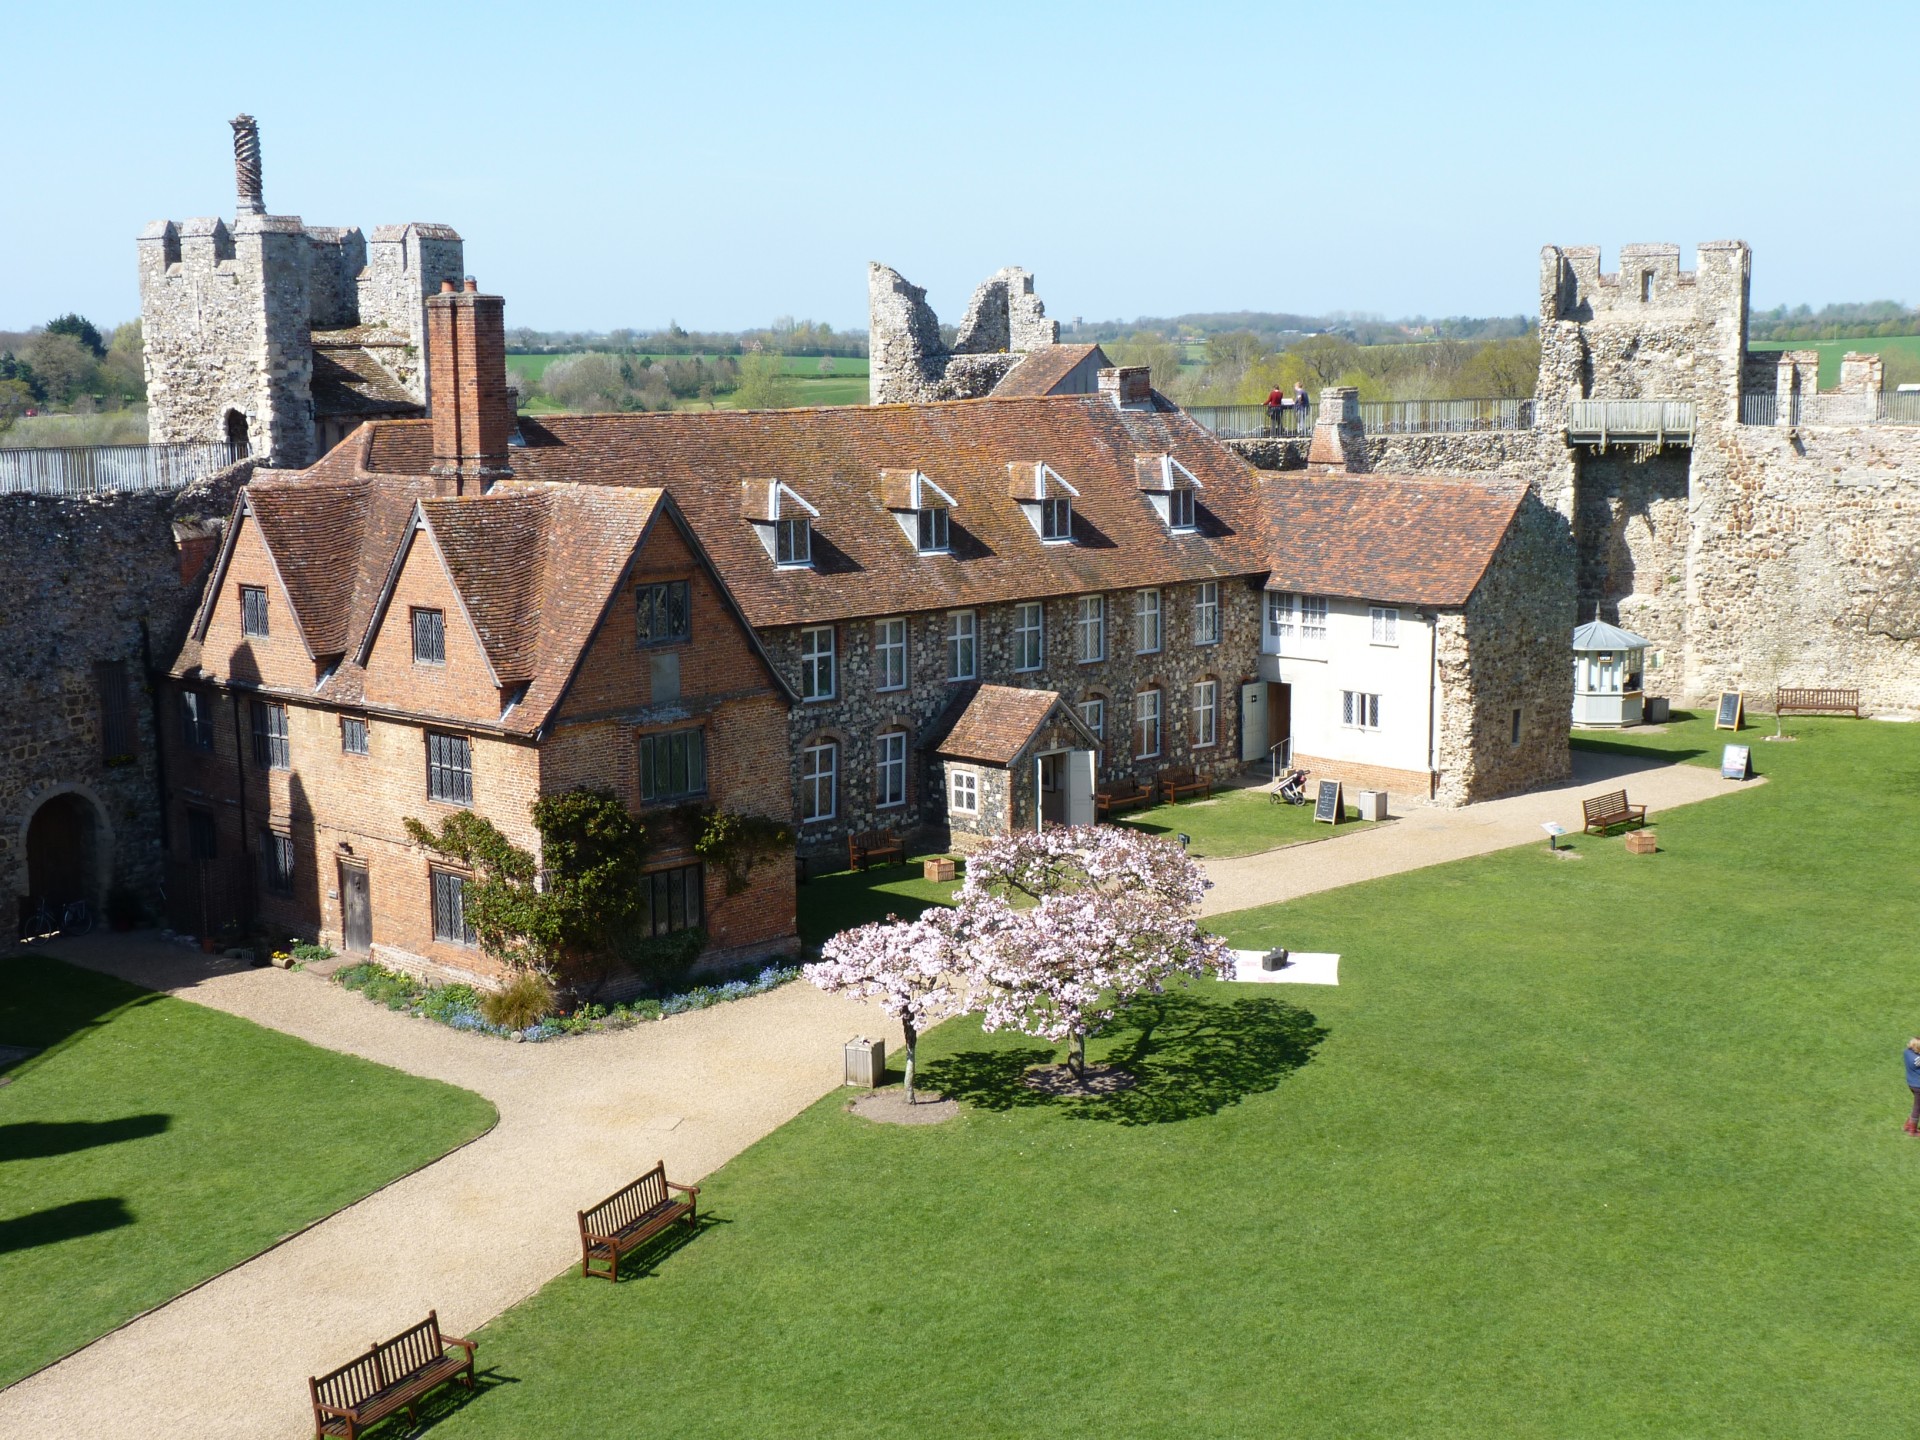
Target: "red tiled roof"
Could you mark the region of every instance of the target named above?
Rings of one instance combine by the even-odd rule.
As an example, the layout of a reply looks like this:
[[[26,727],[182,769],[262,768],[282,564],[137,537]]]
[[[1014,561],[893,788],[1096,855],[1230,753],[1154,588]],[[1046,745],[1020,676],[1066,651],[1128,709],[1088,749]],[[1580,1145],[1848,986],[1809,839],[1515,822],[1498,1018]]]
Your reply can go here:
[[[1485,573],[1528,491],[1524,484],[1373,475],[1319,475],[1287,470],[1264,476],[1273,531],[1267,589],[1447,607],[1464,606]]]
[[[763,627],[1259,573],[1267,569],[1260,478],[1220,442],[1172,407],[1121,411],[1107,396],[1087,395],[823,409],[520,417],[524,445],[509,452],[517,478],[666,488],[680,504],[753,626]],[[819,509],[811,569],[779,571],[741,510],[742,479],[780,479]],[[920,556],[883,502],[882,470],[919,470],[958,502],[951,516],[952,555]],[[1075,487],[1075,545],[1044,545],[1008,489],[1008,464],[1044,461]],[[1172,453],[1201,481],[1199,534],[1171,535],[1135,482],[1135,458]],[[338,448],[376,473],[424,474],[431,460],[428,421],[376,422]]]
[[[1022,398],[1048,395],[1080,365],[1097,354],[1102,368],[1111,364],[1097,344],[1068,345],[1054,344],[1029,352],[993,387],[993,398]]]
[[[962,710],[943,740],[934,745],[935,754],[1003,766],[1011,764],[1062,702],[1058,692],[987,684],[981,685]]]

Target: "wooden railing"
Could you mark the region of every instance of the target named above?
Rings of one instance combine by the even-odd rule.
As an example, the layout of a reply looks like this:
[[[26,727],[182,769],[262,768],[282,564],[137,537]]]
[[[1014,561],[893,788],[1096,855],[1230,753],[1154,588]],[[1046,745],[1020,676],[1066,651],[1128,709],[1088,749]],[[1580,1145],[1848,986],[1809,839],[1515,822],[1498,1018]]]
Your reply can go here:
[[[245,445],[227,443],[193,444],[122,445],[25,449],[0,449],[0,493],[80,495],[122,491],[176,490],[243,458],[249,453]]]
[[[1596,444],[1603,448],[1613,443],[1691,446],[1694,438],[1695,406],[1691,401],[1665,400],[1575,400],[1568,403],[1567,437],[1570,444]]]

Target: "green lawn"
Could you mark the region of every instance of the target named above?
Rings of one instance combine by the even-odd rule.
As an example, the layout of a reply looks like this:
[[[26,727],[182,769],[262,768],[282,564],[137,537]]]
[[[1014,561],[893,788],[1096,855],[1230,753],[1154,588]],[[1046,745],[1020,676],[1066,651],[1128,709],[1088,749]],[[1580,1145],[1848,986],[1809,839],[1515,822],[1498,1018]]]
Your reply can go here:
[[[811,876],[798,890],[798,926],[803,945],[815,946],[843,930],[896,915],[904,919],[914,918],[931,905],[950,902],[959,882],[931,882],[923,879],[922,862],[927,856],[915,856],[906,864]]]
[[[784,371],[795,378],[793,402],[795,406],[865,405],[868,401],[868,360],[864,357],[832,357],[832,374],[821,374],[819,357],[788,357],[784,357]],[[538,380],[552,363],[566,357],[557,354],[507,355],[506,359],[510,374],[523,374]],[[543,398],[528,407],[529,413],[555,413],[557,408]],[[716,396],[713,408],[737,408],[731,395]],[[689,400],[677,402],[677,409],[706,409],[705,402]],[[652,356],[656,363],[688,356]]]
[[[1828,390],[1838,384],[1841,359],[1848,352],[1879,353],[1891,360],[1896,355],[1906,356],[1912,363],[1920,363],[1920,336],[1870,337],[1825,341],[1752,342],[1749,348],[1755,352],[1811,349],[1819,352],[1819,384],[1822,390]]]
[[[1312,780],[1309,781],[1309,803],[1300,807],[1275,803],[1265,789],[1217,790],[1210,799],[1196,799],[1116,815],[1116,823],[1159,835],[1187,834],[1190,839],[1189,852],[1199,858],[1223,858],[1240,856],[1349,833],[1345,828],[1314,821]],[[1358,822],[1359,809],[1349,804],[1344,810],[1348,820]]]
[[[0,954],[0,1042],[43,1051],[7,1069],[0,1097],[0,1385],[5,1385],[490,1128],[496,1118],[491,1104],[468,1092],[331,1052],[225,1014],[146,991],[37,953]]]
[[[1753,744],[1766,784],[1656,818],[1661,853],[1631,857],[1618,839],[1568,838],[1575,860],[1533,845],[1220,918],[1236,943],[1341,951],[1339,988],[1208,985],[1118,1027],[1092,1047],[1135,1068],[1141,1088],[1103,1103],[1038,1099],[1016,1079],[1047,1047],[954,1021],[924,1042],[924,1082],[969,1102],[959,1120],[922,1130],[868,1125],[830,1096],[708,1178],[701,1194],[710,1227],[643,1277],[611,1287],[564,1276],[481,1332],[480,1361],[499,1383],[440,1426],[447,1437],[594,1437],[651,1430],[683,1437],[922,1436],[1880,1436],[1903,1431],[1913,1403],[1912,1297],[1920,1285],[1920,1144],[1898,1133],[1907,1104],[1895,1052],[1920,1023],[1912,945],[1920,920],[1910,840],[1920,822],[1920,727],[1800,719],[1793,744]],[[1712,758],[1721,742],[1704,718],[1592,743]]]

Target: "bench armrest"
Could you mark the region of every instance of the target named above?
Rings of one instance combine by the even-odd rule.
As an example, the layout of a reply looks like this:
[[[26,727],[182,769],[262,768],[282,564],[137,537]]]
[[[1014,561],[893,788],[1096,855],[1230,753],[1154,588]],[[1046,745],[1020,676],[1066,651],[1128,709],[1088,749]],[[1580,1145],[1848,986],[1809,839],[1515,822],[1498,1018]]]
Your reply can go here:
[[[440,1336],[443,1345],[451,1345],[463,1348],[471,1360],[478,1344],[472,1339],[442,1332]]]
[[[355,1418],[357,1412],[352,1409],[315,1401],[314,1406],[316,1412],[345,1419]]]
[[[666,1181],[668,1188],[697,1196],[701,1189],[696,1185],[687,1185]]]

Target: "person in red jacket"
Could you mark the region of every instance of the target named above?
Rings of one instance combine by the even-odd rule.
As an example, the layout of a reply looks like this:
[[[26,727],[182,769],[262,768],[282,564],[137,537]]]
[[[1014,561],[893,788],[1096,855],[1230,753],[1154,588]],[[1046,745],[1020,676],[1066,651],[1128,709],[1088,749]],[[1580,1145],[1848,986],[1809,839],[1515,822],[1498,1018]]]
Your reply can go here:
[[[1282,408],[1285,402],[1282,392],[1277,384],[1271,390],[1265,402],[1269,432],[1277,431],[1280,421]]]

